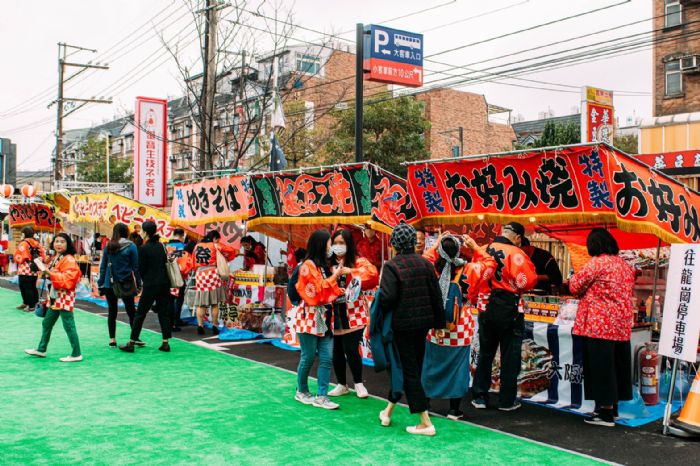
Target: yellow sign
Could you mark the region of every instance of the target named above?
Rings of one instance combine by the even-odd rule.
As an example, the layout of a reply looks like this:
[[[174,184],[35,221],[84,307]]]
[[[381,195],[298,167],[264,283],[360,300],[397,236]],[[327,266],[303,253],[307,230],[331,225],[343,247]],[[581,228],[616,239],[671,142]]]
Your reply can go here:
[[[596,103],[603,105],[612,106],[613,104],[613,91],[612,91],[586,86],[586,101]]]

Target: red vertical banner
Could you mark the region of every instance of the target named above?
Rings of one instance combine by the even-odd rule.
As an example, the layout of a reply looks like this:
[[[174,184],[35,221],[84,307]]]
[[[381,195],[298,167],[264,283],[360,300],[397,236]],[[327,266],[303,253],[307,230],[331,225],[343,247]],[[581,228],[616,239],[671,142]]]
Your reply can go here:
[[[166,206],[167,172],[167,143],[166,139],[167,117],[167,100],[143,97],[137,97],[136,102],[135,118],[136,132],[134,158],[134,197],[136,201],[156,207],[162,207]]]
[[[590,103],[588,103],[586,117],[588,122],[587,127],[587,142],[601,142],[613,145],[614,118],[614,108],[611,106],[607,106]]]

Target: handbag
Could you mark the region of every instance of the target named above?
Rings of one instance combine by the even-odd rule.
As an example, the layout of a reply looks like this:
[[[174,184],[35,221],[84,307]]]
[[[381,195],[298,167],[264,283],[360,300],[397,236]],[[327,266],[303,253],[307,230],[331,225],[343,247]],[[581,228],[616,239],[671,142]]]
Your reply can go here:
[[[230,270],[228,262],[221,252],[217,248],[216,259],[217,263],[216,268],[217,272],[221,279],[226,280],[230,277]]]
[[[169,280],[172,288],[181,288],[184,284],[184,283],[180,269],[176,259],[168,255],[166,245],[162,245],[166,255],[166,269]]]
[[[136,284],[135,278],[132,271],[131,276],[127,280],[119,281],[121,280],[116,280],[113,272],[111,258],[109,254],[107,254],[108,262],[108,266],[110,270],[110,282],[112,286],[112,290],[117,298],[132,297],[136,296],[138,294],[138,290]]]
[[[47,307],[46,300],[43,299],[45,290],[46,283],[47,279],[44,278],[39,296],[39,300],[36,305],[34,310],[35,315],[41,318],[45,318]]]

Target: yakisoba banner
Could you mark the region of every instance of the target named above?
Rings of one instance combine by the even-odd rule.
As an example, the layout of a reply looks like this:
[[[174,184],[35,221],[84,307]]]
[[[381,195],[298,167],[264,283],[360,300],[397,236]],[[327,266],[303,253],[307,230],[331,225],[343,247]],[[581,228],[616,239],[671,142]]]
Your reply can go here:
[[[238,221],[248,217],[251,201],[249,181],[247,177],[238,175],[192,182],[175,186],[170,218],[174,224],[195,225],[200,225],[212,223]]]
[[[100,194],[93,194],[72,196],[69,218],[70,222],[106,223],[110,224],[123,223],[131,228],[136,224],[140,224],[148,220],[155,222],[158,230],[158,234],[166,238],[171,236],[174,228],[167,213],[116,194],[104,193]]]
[[[54,209],[50,206],[45,204],[28,203],[26,204],[11,204],[9,208],[9,222],[11,227],[32,226],[35,230],[50,231],[56,229],[60,231],[62,227],[60,218],[55,215]]]
[[[456,224],[489,221],[500,223],[515,220],[525,224],[568,223],[616,223],[623,231],[654,234],[668,243],[691,243],[700,241],[700,194],[657,172],[640,162],[606,145],[566,147],[555,151],[535,152],[451,161],[421,162],[409,166],[409,190],[421,222],[425,224]]]

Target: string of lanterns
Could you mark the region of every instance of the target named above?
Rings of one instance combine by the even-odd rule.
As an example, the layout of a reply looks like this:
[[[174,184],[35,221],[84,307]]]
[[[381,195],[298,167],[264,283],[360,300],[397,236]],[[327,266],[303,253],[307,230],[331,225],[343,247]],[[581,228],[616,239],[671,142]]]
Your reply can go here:
[[[20,191],[22,195],[27,198],[35,197],[38,193],[38,189],[35,185],[26,184],[21,187]],[[2,184],[0,187],[0,197],[4,198],[8,198],[13,195],[15,190],[14,186],[7,184]]]

